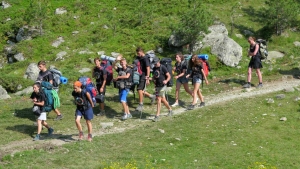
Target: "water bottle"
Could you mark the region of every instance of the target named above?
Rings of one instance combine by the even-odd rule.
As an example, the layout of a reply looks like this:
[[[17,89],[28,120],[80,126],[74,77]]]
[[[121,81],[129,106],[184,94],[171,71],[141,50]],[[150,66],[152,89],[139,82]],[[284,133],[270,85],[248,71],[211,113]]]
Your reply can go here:
[[[111,62],[113,62],[117,59],[116,58],[104,55],[102,55],[100,56],[101,60],[107,60]]]

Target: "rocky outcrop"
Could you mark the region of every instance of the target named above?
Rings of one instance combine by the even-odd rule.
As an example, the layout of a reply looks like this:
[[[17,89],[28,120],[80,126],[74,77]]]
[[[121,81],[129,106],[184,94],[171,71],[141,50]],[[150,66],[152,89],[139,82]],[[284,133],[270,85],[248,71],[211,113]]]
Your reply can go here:
[[[36,81],[37,78],[40,70],[38,68],[36,63],[31,63],[27,68],[25,73],[24,78],[34,80],[32,81]]]
[[[0,100],[7,99],[11,98],[8,94],[6,90],[0,85]]]

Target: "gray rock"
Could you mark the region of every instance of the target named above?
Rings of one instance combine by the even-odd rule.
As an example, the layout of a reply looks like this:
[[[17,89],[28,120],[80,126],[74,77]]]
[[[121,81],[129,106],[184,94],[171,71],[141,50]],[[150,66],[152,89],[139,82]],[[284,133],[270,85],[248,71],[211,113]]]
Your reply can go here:
[[[16,37],[17,42],[19,42],[23,40],[29,40],[36,37],[41,35],[42,33],[43,35],[43,31],[42,29],[38,29],[34,27],[23,26],[23,27],[19,29]]]
[[[245,36],[250,36],[254,35],[254,33],[248,30],[244,30],[244,32],[243,32]]]
[[[82,68],[82,69],[77,72],[81,72],[80,73],[90,72],[92,70],[89,68]]]
[[[82,54],[91,54],[95,53],[87,50],[82,50],[84,51],[80,51],[77,53]]]
[[[5,20],[6,22],[11,21],[11,18],[8,18]]]
[[[60,60],[64,60],[64,56],[68,55],[67,54],[67,52],[66,51],[63,51],[59,52],[56,56],[56,57],[55,61]]]
[[[79,31],[73,31],[72,34],[74,35],[79,33]]]
[[[59,36],[61,37],[56,38],[58,39],[56,40],[52,43],[52,46],[57,48],[61,43],[65,42],[63,38],[64,37]]]
[[[293,100],[295,101],[299,101],[300,99],[300,97],[297,97]]]
[[[114,123],[112,122],[104,122],[100,123],[100,126],[104,129],[109,128],[114,126]]]
[[[24,61],[25,59],[23,53],[19,53],[15,55],[14,54],[14,58],[18,61]]]
[[[64,7],[60,7],[62,8],[57,8],[55,11],[56,16],[57,15],[60,15],[68,12],[67,11]]]
[[[290,88],[285,88],[284,91],[287,92],[294,92],[296,90],[292,87],[288,87]]]
[[[8,99],[11,98],[8,94],[6,90],[0,85],[0,100]]]
[[[300,42],[299,41],[295,41],[294,44],[296,47],[300,47]]]
[[[121,54],[116,52],[111,52],[111,56],[115,58]]]
[[[266,101],[267,99],[267,103],[270,103],[268,104],[273,103],[274,103],[274,100],[271,98],[267,98]]]
[[[211,32],[209,33],[219,34],[217,33],[228,35],[228,31],[225,25],[221,23],[220,24],[216,24],[209,27],[208,30]]]
[[[161,54],[162,52],[163,54],[163,48],[159,47],[157,48],[157,52]]]
[[[0,6],[4,9],[11,7],[11,6],[8,2],[2,1]]]
[[[285,94],[280,94],[276,95],[277,100],[278,99],[281,99],[285,98]]]
[[[108,29],[110,28],[106,25],[104,25],[103,27],[104,29]]]
[[[281,116],[280,121],[287,121],[287,118],[286,117],[282,117]]]
[[[243,35],[241,34],[235,34],[235,36],[239,38],[243,38]]]
[[[30,87],[28,87],[24,89],[21,91],[16,92],[14,95],[20,96],[23,95],[28,95],[32,93],[33,91],[33,89],[31,85]]]
[[[284,54],[280,52],[276,51],[269,51],[268,54],[267,60],[271,60],[284,57]]]
[[[100,56],[105,54],[105,52],[103,51],[99,51],[96,53]]]
[[[36,63],[31,63],[27,68],[25,73],[24,78],[34,80],[32,81],[36,81],[37,78],[40,70],[38,68]]]

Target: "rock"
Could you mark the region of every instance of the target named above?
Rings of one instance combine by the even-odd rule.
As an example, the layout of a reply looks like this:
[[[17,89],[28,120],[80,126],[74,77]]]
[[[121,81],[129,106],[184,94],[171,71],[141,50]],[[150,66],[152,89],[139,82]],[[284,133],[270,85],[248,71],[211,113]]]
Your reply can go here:
[[[116,52],[111,52],[111,56],[115,58],[121,54]]]
[[[33,91],[33,89],[31,85],[30,87],[28,87],[24,89],[21,91],[16,92],[14,95],[19,95],[17,96],[24,95],[28,95],[32,93]]]
[[[282,99],[285,98],[285,94],[279,94],[275,97],[278,99]]]
[[[23,40],[29,40],[43,34],[43,30],[42,29],[38,29],[34,27],[23,26],[23,27],[19,29],[16,37],[17,42],[19,42]]]
[[[269,51],[268,54],[267,60],[271,60],[284,57],[284,54],[280,52],[276,51]]]
[[[6,22],[11,21],[11,18],[8,18],[5,20]]]
[[[300,42],[299,41],[295,41],[294,44],[296,47],[300,47]]]
[[[103,27],[104,29],[108,29],[110,28],[106,25],[104,25]]]
[[[77,53],[82,54],[91,54],[95,53],[87,50],[83,50],[85,51],[80,51]]]
[[[171,35],[169,38],[168,42],[169,46],[181,47],[182,46],[188,43],[187,42],[187,41],[181,38],[180,36],[176,35]]]
[[[38,67],[36,63],[31,63],[27,68],[25,73],[24,78],[29,79],[33,80],[31,81],[36,81],[37,78],[40,70],[39,71]]]
[[[292,87],[288,88],[285,88],[284,91],[287,92],[294,92],[296,90]]]
[[[64,60],[64,56],[68,55],[67,54],[67,52],[66,51],[63,51],[59,52],[56,56],[56,57],[55,61],[60,60]]]
[[[219,34],[217,33],[228,35],[228,31],[225,25],[226,24],[219,23],[221,24],[216,24],[209,27],[208,30],[211,32],[209,33]]]
[[[164,133],[166,132],[162,129],[158,129],[159,132]]]
[[[0,5],[0,6],[4,9],[11,7],[11,6],[8,2],[2,1]]]
[[[80,73],[90,72],[92,70],[89,68],[82,68],[82,69],[77,72],[81,72]]]
[[[15,55],[14,54],[14,58],[18,61],[24,61],[25,59],[23,55],[23,53],[19,53]]]
[[[244,30],[244,35],[246,36],[250,36],[254,35],[253,32],[252,32],[248,30]]]
[[[79,16],[75,16],[72,18],[77,19],[79,18]]]
[[[287,118],[286,117],[282,117],[281,116],[280,121],[287,121]]]
[[[67,11],[64,7],[60,7],[62,8],[57,8],[55,11],[56,16],[57,15],[60,15],[68,12]]]
[[[239,38],[243,38],[243,35],[241,34],[235,34],[235,36]]]
[[[8,94],[6,90],[0,85],[0,100],[8,99],[11,98]]]
[[[267,98],[266,101],[267,99],[267,103],[270,103],[268,104],[273,103],[274,103],[274,100],[271,98]]]
[[[300,97],[297,97],[293,100],[295,101],[299,101],[300,99]]]
[[[162,52],[163,54],[163,48],[159,47],[157,48],[157,52],[161,54]]]
[[[52,43],[52,46],[57,48],[61,43],[65,42],[63,38],[64,37],[59,36],[61,37],[56,38],[58,39],[56,40]]]
[[[100,125],[102,128],[103,129],[109,128],[114,126],[114,123],[112,122],[101,122]]]
[[[100,56],[105,54],[105,52],[103,51],[99,51],[96,53]]]
[[[72,34],[74,35],[79,33],[79,31],[73,31]]]

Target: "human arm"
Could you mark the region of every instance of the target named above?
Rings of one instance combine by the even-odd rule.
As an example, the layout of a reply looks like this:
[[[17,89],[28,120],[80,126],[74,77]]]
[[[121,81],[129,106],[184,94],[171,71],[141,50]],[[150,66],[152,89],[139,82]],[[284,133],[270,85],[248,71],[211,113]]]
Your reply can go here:
[[[163,82],[164,85],[166,85],[171,78],[171,76],[166,67],[162,67],[162,72],[165,74],[166,78]]]
[[[91,106],[94,107],[94,104],[91,98],[91,96],[89,92],[86,92],[86,96]]]
[[[251,56],[256,56],[259,51],[259,45],[257,44],[255,44],[255,48],[254,52],[250,52],[250,51],[249,49],[248,55]]]
[[[201,69],[202,75],[204,79],[206,84],[210,84],[209,83],[203,69]]]

